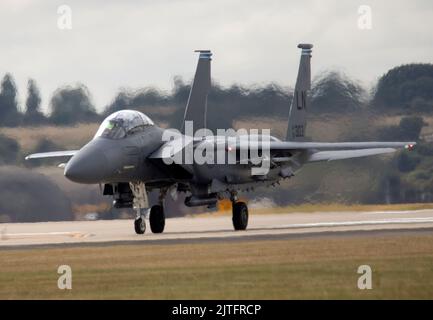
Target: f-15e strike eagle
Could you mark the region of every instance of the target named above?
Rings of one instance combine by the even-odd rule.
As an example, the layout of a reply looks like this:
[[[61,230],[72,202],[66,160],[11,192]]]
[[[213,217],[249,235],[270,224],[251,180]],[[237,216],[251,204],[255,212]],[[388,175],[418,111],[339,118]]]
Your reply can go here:
[[[308,92],[311,87],[311,44],[300,44],[301,56],[293,100],[290,108],[286,141],[282,141],[266,133],[250,133],[216,134],[206,131],[206,120],[207,97],[211,87],[211,61],[212,53],[208,50],[199,50],[199,60],[186,107],[181,131],[160,128],[141,112],[130,110],[124,110],[113,113],[104,120],[93,139],[79,150],[30,154],[26,159],[57,157],[70,157],[64,168],[64,174],[69,180],[79,183],[104,185],[102,194],[112,196],[115,208],[135,208],[137,213],[134,225],[136,234],[143,234],[146,229],[145,221],[148,217],[152,233],[163,233],[165,225],[164,202],[166,194],[176,196],[177,192],[186,192],[190,195],[185,200],[185,205],[190,207],[201,206],[215,207],[220,199],[230,198],[232,205],[232,221],[235,230],[246,230],[248,223],[248,211],[247,204],[238,200],[238,191],[248,190],[256,186],[273,185],[283,179],[291,178],[303,165],[313,162],[346,159],[389,153],[399,148],[413,149],[415,142],[349,142],[335,143],[307,142],[305,137],[307,121],[306,113],[309,108]],[[159,190],[159,201],[150,206],[147,193],[155,189]]]

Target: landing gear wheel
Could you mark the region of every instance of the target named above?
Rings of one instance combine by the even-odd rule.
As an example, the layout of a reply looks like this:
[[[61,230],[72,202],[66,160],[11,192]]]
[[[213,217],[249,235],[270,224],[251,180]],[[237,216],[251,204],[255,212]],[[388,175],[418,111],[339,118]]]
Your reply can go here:
[[[236,230],[246,230],[248,223],[248,209],[247,205],[243,202],[237,202],[233,204],[233,215],[232,219],[234,228]]]
[[[146,230],[146,226],[145,219],[144,219],[141,217],[134,221],[134,225],[135,231],[137,234],[144,234]]]
[[[154,233],[161,233],[164,231],[165,223],[165,217],[164,213],[163,206],[159,205],[155,205],[151,207],[149,219],[151,230]]]

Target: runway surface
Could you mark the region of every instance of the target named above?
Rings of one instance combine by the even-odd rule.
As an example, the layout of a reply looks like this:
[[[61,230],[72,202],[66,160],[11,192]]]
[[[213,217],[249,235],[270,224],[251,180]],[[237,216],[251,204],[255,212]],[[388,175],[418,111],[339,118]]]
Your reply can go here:
[[[164,234],[152,234],[148,223],[145,235],[136,235],[133,229],[133,220],[115,220],[27,223],[12,223],[0,224],[0,248],[13,248],[50,245],[90,245],[94,244],[163,243],[245,240],[283,238],[288,237],[293,238],[309,236],[337,236],[343,234],[357,234],[368,232],[427,232],[433,230],[433,210],[413,211],[359,212],[343,212],[268,214],[254,215],[254,212],[250,212],[248,231],[233,231],[230,215],[211,217],[191,217],[167,219]]]

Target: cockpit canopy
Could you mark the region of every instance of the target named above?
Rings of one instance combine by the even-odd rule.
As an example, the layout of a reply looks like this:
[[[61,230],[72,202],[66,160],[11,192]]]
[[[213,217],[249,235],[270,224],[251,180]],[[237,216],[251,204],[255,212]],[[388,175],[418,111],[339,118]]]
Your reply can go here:
[[[151,119],[142,113],[138,111],[130,110],[124,110],[113,113],[109,116],[103,121],[94,137],[102,137],[110,139],[122,139],[127,136],[139,132],[143,131],[146,127],[155,125],[154,124]]]

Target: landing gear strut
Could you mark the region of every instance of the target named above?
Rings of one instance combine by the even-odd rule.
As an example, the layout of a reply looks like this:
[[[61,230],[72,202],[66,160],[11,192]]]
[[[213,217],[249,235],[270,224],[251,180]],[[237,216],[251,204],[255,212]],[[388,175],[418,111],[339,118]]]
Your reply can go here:
[[[144,183],[140,182],[130,182],[129,185],[131,190],[133,194],[133,207],[136,211],[136,218],[134,222],[134,229],[137,234],[144,234],[146,229],[145,217],[146,215],[144,211],[148,208],[148,201],[146,189]]]

